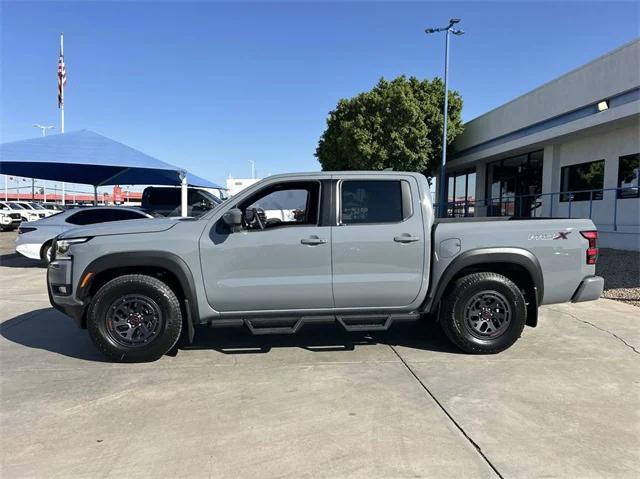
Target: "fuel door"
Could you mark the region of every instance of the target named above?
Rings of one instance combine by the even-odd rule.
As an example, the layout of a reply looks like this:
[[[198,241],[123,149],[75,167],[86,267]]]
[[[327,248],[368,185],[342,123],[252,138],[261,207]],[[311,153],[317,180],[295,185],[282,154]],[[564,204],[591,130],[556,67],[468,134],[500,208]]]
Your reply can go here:
[[[448,258],[453,257],[460,253],[461,249],[461,240],[458,238],[449,238],[440,242],[439,248],[440,258]]]

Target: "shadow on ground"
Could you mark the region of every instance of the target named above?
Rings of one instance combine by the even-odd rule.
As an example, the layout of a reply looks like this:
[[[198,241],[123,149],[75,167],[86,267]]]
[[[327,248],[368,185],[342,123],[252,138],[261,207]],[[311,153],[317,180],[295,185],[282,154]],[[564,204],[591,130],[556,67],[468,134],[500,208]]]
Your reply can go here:
[[[71,319],[52,308],[43,308],[25,313],[5,321],[0,326],[0,335],[10,341],[29,348],[45,350],[72,358],[93,361],[106,361],[103,357],[95,348],[91,342],[86,331],[79,329]],[[7,361],[7,352],[2,355]]]
[[[202,327],[197,329],[194,344],[181,348],[186,350],[203,349],[212,349],[225,354],[250,354],[267,353],[274,348],[287,348],[296,347],[315,352],[353,351],[356,347],[379,344],[395,345],[447,353],[457,353],[461,352],[451,345],[436,324],[428,322],[418,323],[399,323],[391,327],[388,331],[374,332],[346,332],[340,326],[328,324],[304,326],[297,334],[267,335],[251,335],[246,328],[216,328]]]
[[[35,260],[27,258],[16,253],[9,253],[0,255],[0,266],[4,267],[17,268],[44,268],[45,266],[43,262],[39,260]]]
[[[244,328],[212,328],[204,326],[196,329],[195,342],[190,345],[184,345],[179,349],[188,350],[214,350],[224,354],[258,354],[267,353],[274,348],[300,348],[317,353],[343,351],[351,351],[358,347],[379,344],[395,345],[446,353],[460,353],[446,339],[436,324],[423,322],[419,323],[400,323],[392,327],[389,331],[370,333],[348,333],[336,325],[310,325],[302,328],[298,333],[291,335],[275,335],[253,336]],[[104,362],[105,358],[96,350],[89,338],[86,330],[79,329],[71,320],[52,308],[43,308],[17,316],[0,324],[0,335],[11,342],[30,348],[44,350],[81,360]]]

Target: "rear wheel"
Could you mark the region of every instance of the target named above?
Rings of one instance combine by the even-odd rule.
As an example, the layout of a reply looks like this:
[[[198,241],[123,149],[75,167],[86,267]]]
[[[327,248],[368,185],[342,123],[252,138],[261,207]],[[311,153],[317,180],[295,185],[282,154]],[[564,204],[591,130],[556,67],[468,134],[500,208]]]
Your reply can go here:
[[[526,322],[526,305],[522,292],[510,279],[495,273],[474,273],[458,279],[446,294],[441,306],[440,323],[444,332],[453,343],[465,352],[477,354],[497,353],[509,348],[520,337]]]
[[[112,360],[123,362],[143,362],[157,360],[169,351],[178,341],[182,327],[182,315],[179,301],[172,289],[159,279],[144,275],[125,275],[114,279],[103,285],[93,299],[87,318],[87,326],[90,336],[96,347]]]

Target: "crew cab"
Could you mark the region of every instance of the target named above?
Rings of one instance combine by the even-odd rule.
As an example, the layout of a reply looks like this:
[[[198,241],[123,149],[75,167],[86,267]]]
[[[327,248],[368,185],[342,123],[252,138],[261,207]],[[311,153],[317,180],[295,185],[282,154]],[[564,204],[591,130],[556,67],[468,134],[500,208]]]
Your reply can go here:
[[[487,218],[458,221],[436,220],[426,177],[416,173],[354,171],[277,175],[260,181],[198,218],[164,218],[111,223],[73,229],[57,237],[47,277],[50,302],[87,330],[96,347],[114,361],[154,361],[172,349],[182,335],[192,341],[197,324],[246,326],[252,334],[292,334],[308,323],[336,322],[348,331],[385,330],[397,321],[431,319],[438,321],[449,339],[467,353],[496,353],[507,349],[519,338],[526,324],[536,326],[539,305],[596,300],[602,293],[604,281],[595,274],[597,231],[588,219],[535,219]],[[275,203],[292,214],[271,217],[263,205]]]

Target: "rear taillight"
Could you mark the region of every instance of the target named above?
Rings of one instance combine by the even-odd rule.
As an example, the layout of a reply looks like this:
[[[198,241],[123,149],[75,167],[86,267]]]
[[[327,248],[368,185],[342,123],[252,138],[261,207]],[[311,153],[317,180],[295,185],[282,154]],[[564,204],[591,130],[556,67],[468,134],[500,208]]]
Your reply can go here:
[[[586,253],[586,263],[592,265],[596,264],[599,252],[597,245],[598,232],[594,230],[592,231],[580,231],[581,235],[588,240],[589,244]]]

